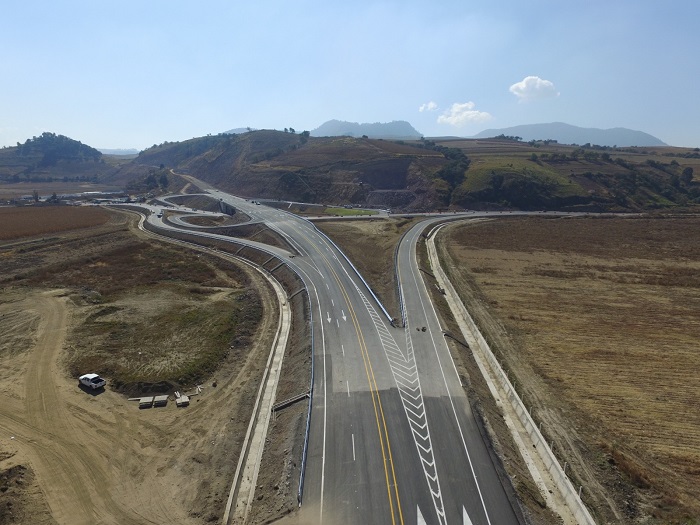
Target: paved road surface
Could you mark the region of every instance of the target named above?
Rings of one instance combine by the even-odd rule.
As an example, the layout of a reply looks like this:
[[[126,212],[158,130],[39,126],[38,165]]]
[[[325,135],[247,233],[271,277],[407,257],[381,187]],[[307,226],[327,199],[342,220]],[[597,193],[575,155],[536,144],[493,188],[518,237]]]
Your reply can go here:
[[[298,255],[285,261],[302,275],[308,288],[313,312],[315,379],[302,513],[309,522],[336,524],[469,524],[500,525],[518,522],[476,424],[415,262],[415,242],[422,228],[416,227],[404,237],[398,255],[398,268],[405,308],[405,327],[393,327],[379,305],[342,255],[311,223],[293,215],[210,189],[210,193],[249,215],[253,221],[263,221],[290,241]],[[152,215],[151,220],[162,228],[174,228]],[[285,255],[284,251],[269,246],[268,251]]]

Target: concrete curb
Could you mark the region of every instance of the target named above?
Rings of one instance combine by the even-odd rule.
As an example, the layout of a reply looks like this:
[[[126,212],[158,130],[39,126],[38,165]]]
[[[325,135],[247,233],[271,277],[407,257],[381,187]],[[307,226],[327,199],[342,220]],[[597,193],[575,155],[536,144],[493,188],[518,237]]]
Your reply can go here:
[[[245,523],[253,500],[261,460],[263,452],[273,405],[275,401],[276,390],[291,324],[291,309],[286,299],[286,294],[279,283],[273,278],[261,272],[272,285],[276,292],[280,308],[278,328],[267,363],[254,409],[254,416],[251,420],[242,449],[244,451],[240,456],[239,461],[222,522],[227,525],[231,519],[237,523]],[[231,511],[234,499],[237,501],[231,518]],[[251,438],[251,429],[255,421],[254,431]]]
[[[432,234],[426,243],[431,264],[439,286],[445,290],[445,295],[453,315],[460,327],[462,334],[469,345],[492,394],[498,403],[501,398],[507,400],[509,407],[502,405],[506,422],[534,479],[549,507],[560,515],[565,524],[574,523],[586,525],[595,525],[593,518],[576,491],[509,380],[496,358],[441,267]]]

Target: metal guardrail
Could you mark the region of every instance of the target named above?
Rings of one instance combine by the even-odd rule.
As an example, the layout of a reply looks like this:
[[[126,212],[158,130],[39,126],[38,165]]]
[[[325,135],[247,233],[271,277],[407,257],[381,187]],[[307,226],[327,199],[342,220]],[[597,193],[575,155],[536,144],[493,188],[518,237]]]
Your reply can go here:
[[[302,506],[304,484],[305,480],[305,472],[308,450],[308,440],[309,436],[314,388],[314,373],[315,369],[314,352],[315,343],[313,324],[313,310],[311,306],[311,302],[307,286],[306,289],[306,296],[309,309],[311,332],[311,373],[306,428],[300,470],[299,486],[297,496],[298,505]],[[306,285],[302,277],[302,281]]]
[[[273,405],[271,408],[272,413],[282,409],[287,407],[305,398],[310,397],[310,391],[308,391],[286,399]]]
[[[399,250],[403,242],[406,235],[410,232],[412,228],[404,232],[401,237],[395,248],[394,253],[394,267],[397,290],[402,326],[405,326],[406,322],[405,306],[403,296],[402,289],[398,273],[398,256]]]

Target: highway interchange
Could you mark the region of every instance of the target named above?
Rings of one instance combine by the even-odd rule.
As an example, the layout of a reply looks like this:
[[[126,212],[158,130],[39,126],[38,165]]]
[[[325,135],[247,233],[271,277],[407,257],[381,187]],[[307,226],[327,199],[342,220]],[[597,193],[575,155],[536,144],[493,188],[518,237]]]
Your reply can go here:
[[[500,525],[520,522],[495,467],[473,415],[420,272],[416,257],[416,242],[426,226],[443,218],[429,218],[413,227],[402,239],[396,258],[403,318],[394,323],[347,259],[311,222],[275,208],[260,205],[211,188],[207,192],[281,234],[297,254],[282,249],[256,245],[282,257],[303,278],[310,296],[314,340],[314,379],[307,461],[303,489],[303,522],[338,524],[465,524]],[[148,219],[161,229],[178,229],[178,225],[152,214]]]

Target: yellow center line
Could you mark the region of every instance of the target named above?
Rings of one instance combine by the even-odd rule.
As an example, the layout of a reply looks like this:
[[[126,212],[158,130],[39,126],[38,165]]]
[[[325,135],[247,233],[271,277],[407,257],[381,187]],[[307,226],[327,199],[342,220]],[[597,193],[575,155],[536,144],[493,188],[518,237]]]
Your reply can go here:
[[[396,524],[396,518],[394,508],[394,501],[392,497],[389,470],[387,466],[387,453],[393,482],[399,521],[400,525],[404,524],[397,482],[386,421],[377,384],[366,343],[355,311],[347,291],[324,253],[303,233],[298,232],[303,236],[313,245],[319,255],[326,261],[328,269],[333,275],[345,299],[356,333],[360,347],[373,405],[382,454],[385,473],[385,479],[391,515],[392,524]],[[386,440],[386,451],[384,444]]]

